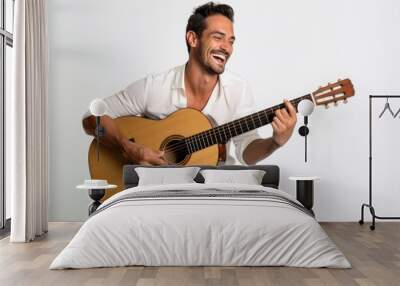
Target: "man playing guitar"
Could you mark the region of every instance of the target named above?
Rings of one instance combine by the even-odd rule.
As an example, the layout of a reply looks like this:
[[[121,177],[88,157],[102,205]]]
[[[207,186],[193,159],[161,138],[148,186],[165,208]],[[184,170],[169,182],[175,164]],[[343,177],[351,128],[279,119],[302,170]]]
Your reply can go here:
[[[167,164],[163,151],[154,150],[138,143],[131,141],[120,132],[113,119],[121,116],[134,115],[143,116],[155,119],[162,119],[178,109],[185,108],[192,108],[200,111],[211,118],[219,125],[237,119],[253,112],[253,99],[247,83],[237,76],[225,70],[225,65],[232,54],[235,38],[233,28],[234,9],[227,5],[210,2],[195,9],[188,21],[186,29],[186,42],[189,54],[189,58],[186,64],[172,69],[166,72],[149,76],[130,85],[125,89],[114,95],[104,99],[107,105],[107,114],[101,117],[101,124],[106,130],[105,135],[102,139],[102,144],[120,150],[128,160],[134,163],[148,165],[162,165]],[[291,102],[284,100],[285,108],[276,110],[272,124],[273,137],[262,139],[255,129],[231,139],[237,152],[236,156],[240,163],[250,165],[254,164],[267,157],[288,141],[292,134],[297,120],[296,111]],[[83,120],[83,127],[87,134],[94,135],[96,125],[94,116],[86,114]],[[234,164],[234,159],[229,156],[225,164]],[[228,155],[230,141],[226,149]]]

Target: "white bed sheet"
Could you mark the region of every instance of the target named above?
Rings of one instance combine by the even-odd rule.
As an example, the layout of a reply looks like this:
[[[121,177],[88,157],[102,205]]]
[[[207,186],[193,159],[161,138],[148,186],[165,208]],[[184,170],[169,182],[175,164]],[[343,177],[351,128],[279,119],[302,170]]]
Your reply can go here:
[[[314,218],[294,207],[286,204],[254,198],[190,198],[157,198],[123,201],[113,204],[118,198],[136,192],[174,190],[229,190],[261,190],[275,193],[295,201],[293,197],[282,191],[261,186],[230,184],[202,184],[192,183],[157,186],[144,186],[128,189],[115,195],[104,202],[99,208],[106,208],[87,220],[72,240],[50,265],[50,269],[106,267],[136,265],[155,266],[279,266],[350,268],[351,265]]]

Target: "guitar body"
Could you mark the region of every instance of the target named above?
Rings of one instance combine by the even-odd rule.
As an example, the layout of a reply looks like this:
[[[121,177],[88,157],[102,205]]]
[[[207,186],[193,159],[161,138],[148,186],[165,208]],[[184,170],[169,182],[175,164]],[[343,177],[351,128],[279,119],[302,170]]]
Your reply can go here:
[[[212,123],[204,114],[194,109],[187,108],[176,111],[164,119],[160,120],[154,120],[133,116],[122,117],[113,119],[119,130],[130,140],[148,147],[155,150],[164,150],[171,146],[176,146],[180,139],[193,135],[212,128]],[[111,149],[99,143],[99,160],[97,160],[97,143],[95,138],[90,145],[88,157],[90,174],[92,179],[106,179],[108,183],[117,185],[117,189],[106,190],[106,193],[102,200],[103,201],[114,194],[123,190],[122,171],[123,164],[133,164],[125,158],[119,150]],[[172,165],[217,165],[219,156],[219,150],[218,145],[213,145],[188,155],[184,154],[169,155],[167,158],[168,163]]]

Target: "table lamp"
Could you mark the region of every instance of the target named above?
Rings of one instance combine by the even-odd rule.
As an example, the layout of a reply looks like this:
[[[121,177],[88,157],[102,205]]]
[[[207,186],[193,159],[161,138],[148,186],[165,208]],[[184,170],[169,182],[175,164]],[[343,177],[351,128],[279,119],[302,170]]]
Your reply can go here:
[[[100,123],[100,117],[106,114],[106,103],[101,99],[94,99],[90,104],[89,111],[90,109],[91,114],[95,116],[96,120],[96,127],[95,132],[97,147],[97,161],[99,161],[99,147],[100,137],[105,135],[105,129]]]
[[[304,117],[304,125],[300,127],[298,131],[301,136],[305,137],[305,162],[307,162],[307,136],[309,133],[309,128],[307,127],[308,123],[308,116],[313,112],[314,108],[314,104],[311,100],[305,99],[301,101],[300,101],[297,107],[299,113],[303,115]]]

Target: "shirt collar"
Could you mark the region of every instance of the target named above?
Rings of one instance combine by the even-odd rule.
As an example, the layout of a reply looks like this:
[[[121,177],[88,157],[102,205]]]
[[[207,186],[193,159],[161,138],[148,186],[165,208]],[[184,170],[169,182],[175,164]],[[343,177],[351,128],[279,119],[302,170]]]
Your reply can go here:
[[[174,78],[171,85],[172,89],[180,89],[185,90],[184,79],[184,74],[186,63],[182,65],[175,68],[175,73]]]

